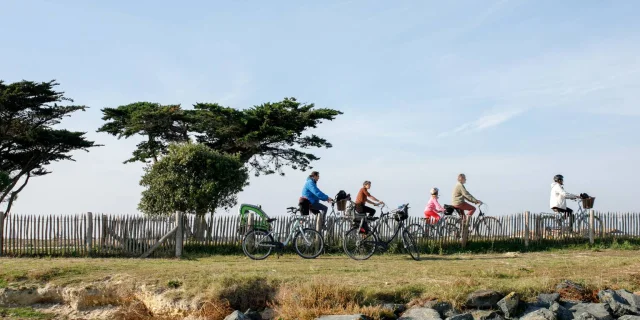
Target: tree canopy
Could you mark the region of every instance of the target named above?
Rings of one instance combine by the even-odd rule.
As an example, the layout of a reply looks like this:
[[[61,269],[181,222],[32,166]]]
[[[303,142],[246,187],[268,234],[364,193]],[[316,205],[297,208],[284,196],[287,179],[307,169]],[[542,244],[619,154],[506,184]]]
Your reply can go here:
[[[246,109],[240,110],[213,103],[196,103],[193,110],[184,110],[176,105],[163,105],[156,103],[140,102],[113,108],[102,109],[106,123],[98,130],[115,136],[128,138],[137,134],[144,137],[145,141],[139,144],[133,153],[133,157],[125,162],[137,161],[146,162],[150,160],[157,161],[158,156],[165,154],[169,143],[189,141],[193,136],[196,141],[202,143],[219,152],[238,155],[240,160],[254,170],[256,175],[278,173],[283,174],[282,167],[304,170],[311,168],[312,162],[320,158],[304,150],[311,148],[330,148],[331,144],[326,140],[315,135],[305,135],[305,131],[314,128],[324,120],[332,120],[343,112],[327,108],[316,109],[314,104],[302,104],[294,98],[286,98],[280,102],[266,103]]]
[[[0,172],[4,172],[5,185],[1,189],[0,202],[7,202],[6,212],[9,212],[18,195],[25,187],[31,178],[52,173],[45,168],[53,162],[65,160],[74,161],[70,153],[77,150],[89,151],[89,148],[100,146],[85,138],[85,132],[78,132],[55,128],[63,118],[68,116],[77,111],[85,111],[87,107],[75,105],[59,105],[58,102],[74,102],[53,88],[59,84],[54,81],[38,83],[30,81],[23,81],[12,83],[7,85],[0,81]]]
[[[195,214],[199,216],[214,212],[218,208],[229,208],[234,206],[237,200],[236,195],[247,185],[248,177],[247,170],[238,157],[220,153],[202,144],[187,143],[177,144],[168,144],[167,154],[152,165],[148,165],[142,178],[140,184],[146,188],[142,194],[142,198],[139,204],[139,209],[146,214],[153,215],[169,215],[175,213],[176,211]]]

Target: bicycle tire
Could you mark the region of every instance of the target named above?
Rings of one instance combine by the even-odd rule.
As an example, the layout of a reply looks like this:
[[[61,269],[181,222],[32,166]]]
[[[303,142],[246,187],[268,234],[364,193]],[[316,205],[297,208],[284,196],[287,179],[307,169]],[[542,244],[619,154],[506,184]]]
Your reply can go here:
[[[585,238],[589,238],[589,219],[590,219],[588,215],[585,215],[577,219],[574,223],[575,226],[581,230],[580,234]],[[594,215],[594,237],[600,237],[604,235],[604,227],[600,218]]]
[[[354,227],[345,233],[343,241],[343,249],[347,255],[351,258],[355,260],[366,260],[370,258],[375,252],[377,248],[378,237],[374,234],[370,234],[366,235],[359,233],[359,227]],[[349,248],[350,246],[351,240],[355,240],[356,247],[353,251]],[[355,250],[359,249],[361,248],[364,250],[357,250],[362,253],[362,256],[358,256]]]
[[[247,246],[247,241],[250,236],[253,236],[255,243],[255,235],[259,234],[267,237],[270,242],[274,242],[273,236],[264,230],[257,229],[253,229],[245,234],[242,240],[242,248],[245,255],[254,260],[262,260],[267,258],[271,253],[274,247],[269,246],[267,252],[262,256],[257,256],[249,252]]]
[[[405,248],[413,259],[417,261],[421,260],[420,259],[420,256],[416,241],[413,237],[407,230],[403,230],[402,235],[403,241]]]
[[[474,231],[476,235],[485,236],[497,236],[501,235],[502,229],[502,224],[498,218],[489,216],[485,216],[479,219],[482,219],[475,224]],[[486,235],[481,234],[481,225],[485,226],[484,230],[486,231]]]
[[[423,228],[420,224],[416,223],[415,223],[408,225],[405,229],[415,237],[413,238],[419,239],[425,236],[426,234],[425,228]]]
[[[324,246],[324,240],[321,234],[315,230],[310,228],[306,228],[302,230],[302,232],[298,231],[293,241],[293,243],[296,253],[303,258],[308,259],[313,259],[319,256],[323,252]],[[300,237],[303,233],[307,236],[311,234],[313,238],[311,245],[305,243],[305,246],[310,247],[315,247],[315,251],[311,254],[302,253],[299,246],[299,241],[305,241],[305,237]],[[317,244],[313,245],[313,242],[318,242]]]

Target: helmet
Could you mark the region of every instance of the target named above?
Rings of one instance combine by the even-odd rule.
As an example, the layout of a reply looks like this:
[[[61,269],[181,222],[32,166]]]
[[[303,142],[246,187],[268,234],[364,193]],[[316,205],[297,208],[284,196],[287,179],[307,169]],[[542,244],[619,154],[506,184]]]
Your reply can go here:
[[[554,182],[558,182],[562,180],[563,180],[563,176],[559,174],[557,175],[555,175],[553,179],[554,179]]]
[[[438,194],[439,190],[439,189],[434,187],[434,189],[433,187],[430,191],[431,195]]]

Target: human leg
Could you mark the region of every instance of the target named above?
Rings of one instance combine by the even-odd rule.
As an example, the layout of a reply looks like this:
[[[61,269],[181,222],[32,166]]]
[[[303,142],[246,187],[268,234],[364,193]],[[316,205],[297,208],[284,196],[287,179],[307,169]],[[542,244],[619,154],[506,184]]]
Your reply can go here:
[[[433,211],[426,211],[424,212],[425,218],[426,218],[428,223],[437,223],[440,218],[439,214],[437,212]]]
[[[470,203],[462,202],[464,203],[454,206],[456,208],[464,211],[468,211],[468,216],[472,216],[475,213],[476,209],[473,205],[469,204]]]

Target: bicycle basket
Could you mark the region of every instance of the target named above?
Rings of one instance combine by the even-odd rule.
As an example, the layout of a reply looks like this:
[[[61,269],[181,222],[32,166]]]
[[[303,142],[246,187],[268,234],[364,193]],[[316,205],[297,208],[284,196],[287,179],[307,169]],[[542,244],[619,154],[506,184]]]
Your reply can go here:
[[[596,197],[588,197],[590,198],[586,198],[582,199],[582,205],[584,209],[592,209],[594,204],[595,198]]]
[[[408,207],[405,205],[403,205],[402,208],[398,209],[395,213],[394,211],[393,218],[397,221],[406,220],[408,217]]]
[[[337,201],[337,210],[340,211],[345,211],[347,206],[347,199],[343,199],[345,200],[341,200]]]

